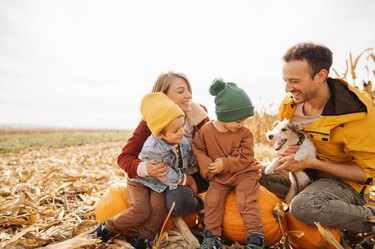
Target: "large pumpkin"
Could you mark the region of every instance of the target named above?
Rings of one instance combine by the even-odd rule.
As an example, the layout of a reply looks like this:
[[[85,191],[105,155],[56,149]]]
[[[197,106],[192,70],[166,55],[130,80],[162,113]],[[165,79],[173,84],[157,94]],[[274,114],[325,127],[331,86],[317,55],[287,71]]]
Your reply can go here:
[[[126,185],[125,183],[114,183],[106,190],[101,198],[98,202],[95,209],[95,213],[96,219],[98,223],[104,222],[109,218],[131,207],[128,201]],[[193,213],[189,215],[184,217],[183,218],[189,228],[190,228],[196,225],[197,213]],[[173,220],[169,218],[166,224],[165,229],[171,229],[175,227]],[[123,231],[123,235],[127,235],[129,231]]]
[[[104,193],[98,202],[95,209],[95,213],[96,219],[98,223],[105,222],[109,218],[129,208],[131,206],[128,202],[128,198],[126,188],[126,183],[115,183],[110,186]]]
[[[286,214],[286,219],[288,227],[288,231],[301,231],[305,234],[299,238],[292,235],[288,236],[290,244],[295,248],[304,249],[324,248],[331,249],[335,248],[328,243],[321,234],[316,226],[310,226],[303,223],[298,220],[290,213]],[[331,227],[324,226],[323,228],[332,233],[336,240],[340,243],[341,237],[339,230]]]
[[[282,208],[282,203],[278,197],[277,197],[262,186],[260,186],[260,191],[258,199],[259,208],[265,234],[265,242],[267,246],[269,246],[279,242],[282,236],[282,231],[277,220],[274,215],[272,210],[276,205],[280,205]],[[235,193],[233,190],[229,195],[226,201],[225,206],[222,228],[223,232],[223,236],[229,240],[236,241],[242,244],[246,244],[246,239],[247,233],[243,222],[239,212],[236,199]],[[286,224],[283,224],[283,228],[286,228]]]

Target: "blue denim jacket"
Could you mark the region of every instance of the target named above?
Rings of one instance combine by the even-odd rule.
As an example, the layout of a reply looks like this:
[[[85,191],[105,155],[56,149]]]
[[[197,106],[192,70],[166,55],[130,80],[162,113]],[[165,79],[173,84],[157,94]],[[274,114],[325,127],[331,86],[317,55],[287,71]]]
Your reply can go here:
[[[187,171],[188,167],[194,167],[197,163],[195,155],[193,154],[191,146],[189,142],[185,137],[180,145],[180,149],[182,160],[182,168],[178,168],[177,161],[177,153],[176,148],[170,145],[163,140],[158,138],[151,134],[147,139],[144,144],[140,155],[143,162],[144,161],[151,160],[155,160],[160,163],[161,162],[165,162],[169,164],[169,167],[167,173],[164,177],[165,184],[159,181],[157,178],[150,176],[134,178],[129,179],[129,181],[137,182],[145,185],[146,186],[159,193],[163,192],[168,187],[172,190],[177,188],[177,184],[175,182],[181,179],[182,175]]]

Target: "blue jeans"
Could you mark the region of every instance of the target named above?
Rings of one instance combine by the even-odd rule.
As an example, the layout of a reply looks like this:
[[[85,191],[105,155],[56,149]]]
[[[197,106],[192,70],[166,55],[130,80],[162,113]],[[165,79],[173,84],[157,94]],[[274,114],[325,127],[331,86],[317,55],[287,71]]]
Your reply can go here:
[[[363,206],[369,197],[368,195],[362,196],[349,185],[344,182],[334,179],[322,178],[313,182],[302,191],[294,197],[290,205],[290,211],[296,218],[306,224],[314,226],[314,222],[318,222],[324,226],[330,226],[354,232],[371,232],[373,225],[368,219],[369,216],[375,215],[375,209]],[[269,175],[265,175],[259,180],[261,184],[272,192],[276,192],[275,194],[280,197],[287,193],[287,190],[290,184],[286,177],[288,177],[286,173],[279,173]]]
[[[310,225],[314,225],[314,220],[324,226],[331,226],[355,232],[371,232],[373,224],[368,221],[368,217],[373,215],[370,208],[363,206],[366,203],[365,198],[362,198],[359,193],[350,186],[344,182],[333,179],[324,178],[316,180],[308,186],[295,197],[290,205],[291,213],[298,219],[304,223]]]

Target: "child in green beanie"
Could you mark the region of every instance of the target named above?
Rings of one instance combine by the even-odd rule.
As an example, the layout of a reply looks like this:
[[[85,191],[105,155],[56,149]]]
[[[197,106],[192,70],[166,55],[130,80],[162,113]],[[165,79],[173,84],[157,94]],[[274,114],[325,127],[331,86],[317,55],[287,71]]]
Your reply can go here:
[[[199,131],[195,137],[192,144],[193,150],[200,166],[200,174],[209,182],[209,186],[205,199],[205,205],[204,209],[205,217],[205,237],[200,247],[206,249],[216,249],[221,248],[222,219],[224,211],[225,202],[229,193],[235,190],[239,211],[244,222],[247,233],[247,249],[259,249],[264,248],[264,233],[261,218],[257,201],[259,192],[259,184],[257,180],[257,175],[252,166],[259,164],[254,158],[254,141],[252,132],[244,126],[245,120],[254,114],[254,108],[250,99],[244,90],[238,87],[235,83],[225,82],[221,79],[216,79],[211,85],[209,90],[211,95],[215,96],[215,111],[218,119],[205,124]]]

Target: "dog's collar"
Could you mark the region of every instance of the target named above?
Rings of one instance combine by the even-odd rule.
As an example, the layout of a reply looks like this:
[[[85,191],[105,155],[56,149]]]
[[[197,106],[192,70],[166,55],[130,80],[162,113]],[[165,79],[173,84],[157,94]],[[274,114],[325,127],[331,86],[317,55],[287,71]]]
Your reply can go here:
[[[296,145],[298,146],[302,145],[305,139],[305,135],[302,133],[299,135],[299,139]]]

